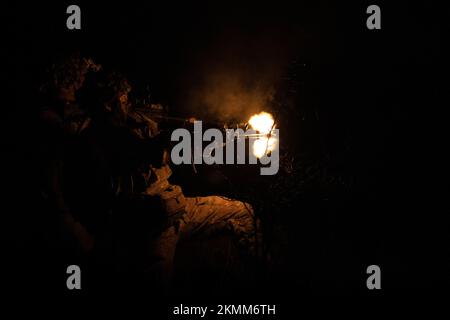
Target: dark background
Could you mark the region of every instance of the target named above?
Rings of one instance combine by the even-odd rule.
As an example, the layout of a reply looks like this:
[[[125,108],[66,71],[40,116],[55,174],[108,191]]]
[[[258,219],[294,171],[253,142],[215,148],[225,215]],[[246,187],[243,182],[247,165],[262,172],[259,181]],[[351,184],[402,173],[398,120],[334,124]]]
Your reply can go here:
[[[444,161],[440,153],[446,149],[444,138],[446,80],[443,41],[448,37],[443,28],[449,13],[429,1],[412,3],[397,1],[393,4],[376,3],[382,8],[382,30],[366,29],[366,8],[371,3],[351,4],[297,1],[293,4],[273,2],[247,3],[197,3],[127,2],[96,4],[79,2],[82,13],[82,30],[66,30],[66,2],[22,4],[7,9],[7,38],[13,41],[2,49],[10,56],[6,63],[14,69],[7,88],[15,103],[8,107],[2,128],[6,162],[4,166],[5,186],[11,195],[4,210],[14,221],[8,243],[16,255],[6,263],[14,268],[13,279],[24,277],[31,260],[26,245],[30,228],[29,217],[40,215],[26,199],[32,185],[27,182],[28,173],[33,170],[28,147],[37,112],[36,93],[46,68],[57,59],[75,51],[92,57],[104,66],[125,72],[139,89],[149,85],[153,101],[168,104],[173,115],[193,115],[222,120],[227,111],[215,105],[210,108],[200,103],[210,81],[237,83],[245,90],[259,94],[260,90],[273,90],[269,110],[280,113],[281,133],[290,154],[294,156],[298,177],[304,177],[305,184],[289,183],[289,174],[284,173],[283,184],[275,179],[262,180],[263,187],[278,183],[277,193],[287,195],[283,202],[275,197],[272,204],[277,216],[265,215],[269,224],[275,264],[268,280],[266,290],[275,295],[291,291],[311,294],[367,294],[365,269],[372,264],[380,265],[382,272],[382,292],[405,292],[444,289],[448,280],[449,261],[447,212],[444,208],[446,183],[441,165]],[[252,199],[268,211],[264,199]],[[242,184],[243,193],[253,187]],[[247,184],[260,180],[248,178]]]

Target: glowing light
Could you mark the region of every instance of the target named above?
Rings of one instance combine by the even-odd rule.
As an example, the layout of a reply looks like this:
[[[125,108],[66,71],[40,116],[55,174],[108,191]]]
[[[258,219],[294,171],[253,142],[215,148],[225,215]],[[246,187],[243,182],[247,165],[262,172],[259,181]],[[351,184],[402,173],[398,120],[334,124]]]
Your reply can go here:
[[[272,115],[266,112],[261,112],[261,113],[253,115],[248,122],[253,129],[260,133],[265,134],[269,134],[274,128],[274,120]]]
[[[255,157],[260,158],[267,154],[275,149],[277,142],[278,142],[276,138],[272,137],[268,138],[266,137],[262,137],[264,138],[259,138],[254,141],[253,148],[253,153]]]
[[[278,141],[272,134],[275,127],[274,123],[274,119],[272,115],[266,112],[261,112],[261,113],[253,115],[248,122],[252,129],[253,129],[259,133],[263,134],[263,136],[259,137],[254,141],[253,148],[253,153],[255,157],[260,158],[274,150],[276,148]]]

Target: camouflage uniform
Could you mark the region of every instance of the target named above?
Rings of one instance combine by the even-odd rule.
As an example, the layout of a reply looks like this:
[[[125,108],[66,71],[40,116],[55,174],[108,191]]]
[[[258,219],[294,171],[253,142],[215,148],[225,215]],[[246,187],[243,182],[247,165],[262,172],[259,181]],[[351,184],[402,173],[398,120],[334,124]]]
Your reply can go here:
[[[257,257],[258,245],[262,239],[258,221],[255,217],[253,209],[248,203],[219,196],[193,197],[185,197],[180,186],[172,185],[169,181],[172,172],[168,164],[166,152],[165,154],[163,164],[159,169],[151,166],[146,177],[148,184],[145,194],[160,198],[163,209],[169,220],[168,227],[155,239],[151,241],[151,249],[156,261],[151,268],[158,280],[163,282],[162,284],[167,291],[170,287],[175,251],[178,242],[187,240],[191,238],[200,236],[207,237],[220,232],[228,232],[232,235],[242,252],[249,257]],[[157,134],[157,124],[151,120],[149,125]]]
[[[128,274],[136,271],[146,273],[165,289],[169,289],[177,243],[199,235],[209,236],[218,232],[229,231],[243,250],[252,257],[256,255],[256,239],[261,239],[260,235],[256,237],[254,212],[250,205],[240,201],[217,196],[186,198],[180,186],[172,185],[169,181],[172,172],[168,164],[168,154],[139,143],[154,140],[158,137],[158,124],[149,117],[130,108],[127,96],[131,89],[128,82],[116,75],[112,75],[101,93],[102,97],[91,111],[92,116],[89,120],[74,115],[70,124],[71,131],[81,133],[90,144],[96,164],[88,165],[88,171],[80,169],[81,173],[73,178],[82,180],[77,185],[84,186],[75,192],[82,193],[72,204],[75,214],[67,216],[77,218],[81,223],[76,223],[94,235],[96,255],[104,257],[103,262],[109,267],[113,262],[116,272]],[[160,156],[162,163],[146,162],[145,156],[140,150],[135,153],[138,161],[130,160],[130,154],[134,152],[134,146]],[[103,221],[101,227],[96,227],[99,220]],[[102,200],[98,200],[100,194],[105,194]],[[88,153],[81,158],[89,158]],[[93,246],[89,243],[88,250]]]
[[[89,252],[93,246],[93,239],[81,223],[74,217],[64,193],[64,182],[67,171],[67,161],[75,153],[74,149],[79,145],[77,140],[78,134],[90,124],[90,117],[79,106],[75,100],[75,94],[83,84],[86,74],[91,70],[99,68],[91,59],[86,59],[75,54],[52,66],[49,75],[49,81],[41,87],[41,92],[47,96],[47,101],[40,113],[41,126],[39,143],[40,155],[39,160],[42,174],[40,192],[45,202],[58,216],[61,238],[58,242],[72,247],[76,250],[80,249],[84,252]]]

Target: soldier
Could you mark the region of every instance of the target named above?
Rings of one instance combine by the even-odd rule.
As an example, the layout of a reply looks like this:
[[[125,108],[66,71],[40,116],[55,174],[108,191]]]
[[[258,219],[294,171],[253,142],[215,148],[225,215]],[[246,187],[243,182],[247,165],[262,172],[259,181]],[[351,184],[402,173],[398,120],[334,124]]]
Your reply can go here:
[[[93,247],[93,238],[86,229],[75,217],[67,202],[64,180],[69,172],[68,168],[71,161],[76,161],[73,156],[77,154],[78,144],[77,135],[89,125],[90,118],[87,114],[76,102],[76,93],[82,86],[89,70],[98,70],[99,66],[95,65],[91,59],[82,58],[79,54],[75,54],[53,65],[48,76],[49,80],[41,87],[41,93],[46,97],[46,101],[40,113],[41,125],[39,145],[42,177],[41,182],[41,194],[51,211],[55,213],[59,224],[61,238],[59,240],[75,250],[85,253],[90,252]]]
[[[89,64],[83,59],[70,58],[67,66],[58,69],[54,87],[59,105],[44,109],[43,117],[51,127],[57,128],[58,134],[52,136],[65,138],[56,144],[54,161],[49,165],[47,184],[42,190],[48,200],[55,205],[60,218],[63,231],[82,252],[92,254],[101,273],[113,266],[114,274],[134,275],[149,277],[167,293],[170,287],[175,251],[178,242],[196,235],[210,235],[218,231],[229,230],[240,245],[249,255],[256,255],[256,236],[254,212],[248,203],[216,196],[188,198],[184,196],[181,187],[171,184],[169,180],[172,173],[169,166],[168,155],[160,138],[157,122],[133,109],[128,99],[131,86],[124,76],[116,73],[106,75],[102,81],[99,76],[85,80]],[[83,86],[82,108],[76,103],[75,94]]]
[[[137,188],[138,183],[134,183],[134,188],[131,192],[145,198],[152,199],[151,203],[157,203],[159,209],[163,214],[164,218],[159,220],[162,224],[156,228],[158,232],[150,237],[150,254],[152,258],[147,270],[162,286],[165,291],[169,290],[173,271],[173,264],[176,246],[179,241],[188,239],[194,236],[202,235],[207,236],[220,231],[229,230],[243,251],[250,255],[256,256],[257,246],[256,240],[261,240],[261,236],[256,228],[256,221],[253,209],[249,204],[240,201],[218,196],[198,197],[185,197],[180,186],[171,184],[169,180],[172,173],[169,164],[168,153],[157,143],[150,145],[136,143],[135,145],[147,146],[146,150],[151,152],[150,157],[145,151],[140,153],[140,161],[135,161],[133,165],[138,165],[140,169],[133,172],[139,172],[141,181],[140,185],[141,189]],[[107,102],[104,108],[110,114],[110,124],[121,127],[125,125],[139,142],[155,141],[159,135],[157,122],[133,109],[128,102],[128,94],[131,90],[131,86],[126,79],[116,75],[111,80],[108,86],[113,87],[116,93],[113,98]],[[118,185],[116,194],[123,193],[126,187]],[[105,138],[110,138],[114,135],[108,134]],[[134,152],[124,152],[130,156]],[[134,182],[139,179],[135,175]]]

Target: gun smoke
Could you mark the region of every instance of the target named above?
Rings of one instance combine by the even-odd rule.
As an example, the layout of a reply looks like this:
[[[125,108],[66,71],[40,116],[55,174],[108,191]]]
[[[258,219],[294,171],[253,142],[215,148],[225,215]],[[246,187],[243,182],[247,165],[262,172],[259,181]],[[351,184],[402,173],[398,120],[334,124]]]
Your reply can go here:
[[[260,35],[255,37],[255,31],[246,34],[241,32],[228,32],[219,37],[216,44],[205,50],[203,54],[197,57],[193,69],[189,73],[189,79],[184,80],[189,86],[184,101],[185,105],[191,114],[199,118],[224,122],[241,122],[247,120],[251,115],[266,110],[271,112],[277,86],[289,61],[289,57],[292,50],[292,41],[286,41],[285,37],[292,38],[292,34],[281,36],[280,31],[276,33],[266,33],[262,30]]]

